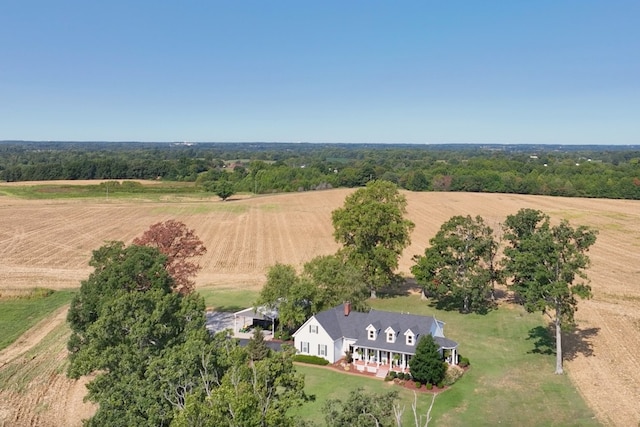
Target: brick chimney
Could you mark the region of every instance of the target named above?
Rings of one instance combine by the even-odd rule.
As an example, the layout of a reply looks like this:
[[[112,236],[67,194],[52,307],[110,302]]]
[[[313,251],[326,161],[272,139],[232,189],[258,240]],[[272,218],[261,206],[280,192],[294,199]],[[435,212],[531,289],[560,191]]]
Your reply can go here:
[[[345,302],[344,305],[344,316],[349,316],[350,312],[351,312],[351,303],[349,302]]]

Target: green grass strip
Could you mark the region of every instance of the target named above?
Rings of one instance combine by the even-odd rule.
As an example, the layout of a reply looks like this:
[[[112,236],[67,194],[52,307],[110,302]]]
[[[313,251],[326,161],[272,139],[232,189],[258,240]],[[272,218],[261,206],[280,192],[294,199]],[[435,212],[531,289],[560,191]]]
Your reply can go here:
[[[43,290],[35,290],[19,297],[3,297],[0,291],[0,336],[0,350],[5,348],[15,341],[20,336],[40,321],[62,306],[69,303],[76,291],[66,290],[55,291]]]

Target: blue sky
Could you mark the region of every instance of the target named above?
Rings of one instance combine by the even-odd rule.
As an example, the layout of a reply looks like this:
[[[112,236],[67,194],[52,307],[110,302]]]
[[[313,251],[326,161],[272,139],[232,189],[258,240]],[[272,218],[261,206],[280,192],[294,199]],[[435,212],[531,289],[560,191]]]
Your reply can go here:
[[[513,1],[264,1],[54,1],[0,0],[0,139],[151,141],[272,141],[414,143],[479,143],[640,144],[640,1],[553,0]]]

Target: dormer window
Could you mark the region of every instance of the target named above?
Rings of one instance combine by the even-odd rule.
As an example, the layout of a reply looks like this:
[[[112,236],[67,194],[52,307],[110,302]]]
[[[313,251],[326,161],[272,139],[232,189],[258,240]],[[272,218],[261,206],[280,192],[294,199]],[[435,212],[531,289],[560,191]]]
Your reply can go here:
[[[406,341],[406,345],[411,346],[412,346],[415,344],[415,340],[416,336],[411,329],[409,329],[404,333]]]
[[[367,335],[369,340],[376,340],[377,338],[377,333],[378,331],[376,327],[372,325],[370,325],[366,328],[367,332]]]
[[[386,335],[386,342],[390,343],[394,343],[396,339],[396,334],[395,330],[391,327],[388,327],[385,331]]]

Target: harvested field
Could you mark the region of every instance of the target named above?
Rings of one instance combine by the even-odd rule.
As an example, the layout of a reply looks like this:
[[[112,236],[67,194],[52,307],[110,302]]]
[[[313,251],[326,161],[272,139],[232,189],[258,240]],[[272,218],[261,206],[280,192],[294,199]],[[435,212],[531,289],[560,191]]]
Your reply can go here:
[[[273,195],[222,202],[213,199],[158,202],[107,200],[22,200],[0,196],[0,288],[40,287],[59,288],[76,287],[91,272],[87,264],[93,250],[110,240],[130,241],[156,222],[171,219],[183,221],[201,237],[209,251],[199,260],[203,268],[197,279],[198,287],[231,286],[258,289],[264,282],[267,268],[277,262],[300,266],[316,256],[333,253],[338,247],[332,236],[331,211],[341,206],[349,190],[339,189],[327,191]],[[412,256],[421,253],[442,223],[454,215],[481,215],[490,226],[498,230],[506,216],[526,207],[543,210],[555,220],[566,218],[575,225],[590,225],[600,230],[597,243],[591,250],[592,267],[589,271],[595,298],[581,303],[577,315],[579,329],[572,337],[566,367],[569,375],[604,425],[637,425],[640,421],[640,307],[640,201],[630,201],[491,194],[441,193],[407,193],[409,217],[416,223],[410,247],[406,249],[400,263],[400,271],[408,275]],[[39,401],[33,400],[33,413],[52,414],[75,410],[67,403],[78,394],[77,384],[61,377],[53,388],[50,382],[35,379],[29,383],[29,393],[42,393]],[[2,392],[0,397],[5,403],[0,410],[0,425],[39,425],[34,417],[6,418],[8,408],[21,398],[19,394]],[[77,425],[86,414],[84,409],[81,415],[64,414],[64,425]],[[62,375],[60,369],[45,373],[52,379]],[[49,392],[59,393],[47,398]],[[55,327],[47,336],[56,333]]]

